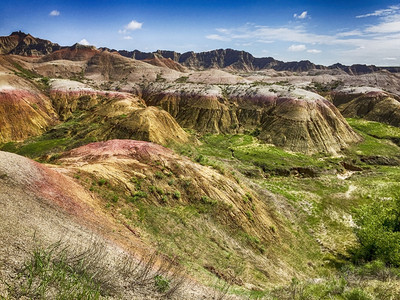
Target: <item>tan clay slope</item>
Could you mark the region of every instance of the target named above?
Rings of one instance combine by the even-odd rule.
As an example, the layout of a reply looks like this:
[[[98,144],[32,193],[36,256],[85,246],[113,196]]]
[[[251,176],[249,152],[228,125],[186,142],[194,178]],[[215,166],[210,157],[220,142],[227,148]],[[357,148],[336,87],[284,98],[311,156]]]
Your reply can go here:
[[[0,172],[1,176],[0,183],[1,187],[0,192],[1,202],[4,208],[1,210],[3,222],[12,221],[24,228],[29,228],[25,234],[31,234],[36,231],[47,240],[63,239],[63,227],[70,223],[72,227],[82,228],[91,233],[113,240],[117,240],[122,246],[130,240],[135,243],[139,242],[127,231],[123,231],[121,226],[116,223],[104,213],[99,200],[95,195],[89,192],[73,179],[63,174],[68,171],[58,168],[51,168],[18,155],[0,151]],[[118,236],[112,233],[117,227],[122,234]],[[43,212],[43,215],[39,213],[34,213],[35,209]],[[46,226],[54,221],[54,227]],[[54,214],[54,220],[47,217]],[[72,228],[70,234],[75,234]]]
[[[84,249],[96,241],[107,245],[109,255],[116,257],[122,252],[121,244],[127,249],[130,244],[140,246],[140,242],[124,227],[116,223],[104,214],[97,199],[69,177],[24,157],[5,152],[0,152],[0,276],[3,280],[11,280],[35,245],[41,244],[45,247],[60,240],[66,243],[72,248],[79,248]],[[119,231],[118,236],[113,231]]]
[[[138,259],[143,256],[148,257],[152,251],[152,247],[145,245],[134,230],[124,222],[118,220],[104,208],[104,201],[80,185],[77,180],[63,174],[73,175],[72,171],[58,167],[50,168],[18,155],[0,151],[0,279],[0,296],[7,297],[7,288],[3,281],[12,283],[17,280],[16,273],[23,266],[23,262],[30,258],[29,254],[39,245],[45,248],[52,244],[61,241],[63,246],[79,254],[83,251],[88,251],[93,254],[97,251],[105,251],[100,258],[107,261],[95,262],[105,266],[103,270],[112,274],[111,287],[107,292],[111,299],[160,299],[160,295],[152,283],[138,287],[132,277],[133,273],[127,275],[120,271],[122,259],[129,257],[134,266],[138,264]],[[184,286],[170,299],[191,299],[201,297],[208,297],[212,292],[185,276],[184,281],[190,286]],[[102,247],[97,250],[92,247]],[[159,263],[164,263],[161,259]]]
[[[296,268],[305,270],[303,265],[292,265],[275,254],[277,250],[291,252],[287,238],[291,236],[273,214],[270,199],[260,197],[248,188],[243,187],[232,177],[222,175],[209,167],[198,165],[159,145],[140,141],[114,140],[106,142],[95,143],[72,150],[59,160],[60,166],[50,168],[23,157],[5,152],[0,152],[0,262],[0,275],[8,280],[16,268],[20,265],[36,241],[46,245],[62,239],[72,246],[89,246],[93,239],[104,243],[111,258],[117,258],[123,251],[140,255],[149,249],[142,243],[142,239],[149,243],[149,235],[141,228],[136,228],[134,222],[125,218],[123,212],[129,209],[135,211],[136,205],[122,199],[135,194],[138,188],[132,178],[142,179],[142,188],[156,185],[165,190],[173,188],[166,182],[155,176],[159,173],[170,173],[169,178],[175,181],[173,189],[180,192],[180,198],[171,197],[167,202],[162,202],[157,194],[149,193],[147,199],[140,200],[153,205],[170,207],[192,205],[207,196],[213,208],[212,217],[199,218],[201,224],[192,224],[221,240],[226,250],[241,258],[249,273],[245,272],[240,278],[235,278],[235,282],[242,285],[267,284],[264,280],[256,280],[251,273],[260,270],[274,282],[285,282],[298,275]],[[80,184],[87,185],[86,180],[108,180],[114,192],[118,191],[119,201],[106,210],[106,201],[101,194],[90,192]],[[244,232],[258,240],[259,245],[265,245],[268,255],[260,255],[259,250],[245,247],[237,240],[238,231]],[[190,299],[207,296],[207,291],[195,284],[185,289],[179,299]],[[195,246],[205,255],[200,267],[207,263],[213,265],[213,249],[199,244]],[[122,295],[122,299],[132,299],[137,291],[128,288]],[[217,272],[229,272],[229,268],[213,270]],[[81,179],[71,179],[78,174]],[[169,222],[165,221],[163,226],[169,226]],[[196,230],[189,229],[196,236]],[[197,258],[189,256],[189,261]],[[29,250],[24,253],[21,248]]]
[[[5,142],[19,140],[23,140],[31,136],[39,135],[52,125],[56,124],[57,117],[51,105],[50,99],[46,96],[30,82],[14,74],[11,70],[15,70],[9,59],[0,56],[0,143]]]
[[[265,141],[279,146],[289,150],[310,154],[318,152],[336,153],[352,144],[361,141],[360,137],[352,130],[335,106],[321,96],[304,90],[272,85],[258,87],[249,85],[231,86],[202,85],[188,84],[170,86],[153,84],[144,91],[143,96],[148,105],[160,105],[174,116],[182,127],[192,128],[201,132],[222,133],[233,133],[256,129],[260,130],[259,138]]]
[[[253,232],[257,232],[264,239],[271,239],[270,225],[274,222],[269,218],[270,210],[262,201],[257,201],[256,205],[257,209],[255,213],[257,221],[260,222],[260,228],[253,228],[243,210],[243,195],[251,190],[241,187],[234,179],[219,173],[212,168],[195,163],[185,157],[179,156],[171,150],[162,146],[144,141],[124,140],[110,140],[105,142],[92,143],[72,150],[64,154],[59,161],[62,165],[71,168],[77,168],[108,180],[125,188],[127,192],[133,192],[137,189],[131,177],[139,177],[151,181],[158,180],[155,176],[156,171],[160,169],[165,173],[171,171],[173,177],[190,179],[194,182],[189,190],[181,190],[182,198],[175,201],[185,203],[198,200],[204,195],[224,203],[228,206],[232,205],[232,212],[225,216],[219,216],[238,227],[242,226]],[[157,203],[157,199],[149,198]]]
[[[52,80],[51,84],[50,95],[54,108],[60,116],[61,120],[67,120],[76,111],[84,112],[85,116],[80,122],[87,125],[88,135],[97,138],[97,140],[104,140],[118,138],[135,139],[149,141],[165,145],[170,142],[181,143],[186,143],[190,140],[188,134],[182,129],[171,115],[164,110],[154,107],[147,107],[143,100],[129,93],[98,91],[78,82],[66,80]]]
[[[186,235],[184,241],[169,241],[166,250],[181,256],[196,269],[214,265],[214,271],[223,274],[232,274],[233,266],[226,265],[222,267],[219,262],[230,259],[220,256],[221,248],[232,255],[232,263],[239,261],[246,271],[237,277],[228,276],[235,283],[247,286],[265,286],[272,282],[286,282],[294,276],[301,276],[295,269],[309,269],[302,262],[296,261],[295,265],[287,260],[292,254],[290,243],[296,243],[291,234],[275,214],[274,196],[270,194],[259,194],[247,187],[245,183],[241,184],[228,172],[224,175],[209,167],[200,165],[161,146],[141,141],[117,140],[94,143],[69,151],[58,161],[63,167],[81,172],[81,176],[106,181],[115,190],[119,191],[119,201],[111,207],[112,214],[123,222],[144,223],[143,228],[147,222],[159,224],[158,231],[167,232],[173,236]],[[171,212],[176,210],[190,213],[180,222],[175,212],[160,219],[140,219],[146,208],[154,210],[158,206],[160,211]],[[146,232],[142,229],[136,229],[152,241],[162,242],[153,231]],[[240,241],[243,234],[258,241],[255,248]],[[198,236],[206,235],[212,242],[206,240],[200,243]],[[192,212],[194,206],[206,211],[200,213]],[[265,274],[258,278],[253,275],[258,272]],[[143,193],[147,195],[143,198],[134,198]],[[134,212],[130,216],[125,213],[130,211]],[[132,198],[137,200],[123,201]],[[259,254],[265,251],[268,255]],[[280,255],[283,250],[286,255]]]
[[[156,81],[157,78],[165,80],[172,81],[182,76],[182,73],[169,68],[154,66],[144,62],[124,57],[116,53],[112,53],[105,51],[95,55],[87,61],[86,77],[97,82],[119,81],[121,85],[139,83],[144,80],[151,81]]]
[[[186,72],[188,71],[186,67],[183,66],[177,62],[169,58],[164,58],[160,56],[155,55],[153,58],[145,59],[143,61],[152,65],[162,67],[168,68],[174,70],[181,72]]]

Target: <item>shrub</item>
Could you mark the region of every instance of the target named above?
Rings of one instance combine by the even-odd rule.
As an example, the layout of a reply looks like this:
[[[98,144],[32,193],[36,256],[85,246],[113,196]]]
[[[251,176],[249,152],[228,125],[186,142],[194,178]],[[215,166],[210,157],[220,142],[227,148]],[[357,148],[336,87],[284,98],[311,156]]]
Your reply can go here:
[[[132,194],[132,196],[126,201],[133,203],[142,198],[147,198],[147,193],[143,191],[139,191]]]
[[[163,179],[165,177],[163,173],[159,171],[156,171],[155,173],[155,177],[158,179]]]
[[[359,288],[355,288],[351,290],[344,293],[343,295],[345,300],[372,300],[372,299],[363,289]]]
[[[170,287],[170,283],[169,280],[161,275],[157,275],[154,277],[155,285],[156,289],[161,293],[167,292]]]
[[[246,215],[250,221],[254,221],[254,219],[253,215],[251,211],[247,210],[246,213]]]
[[[389,265],[400,266],[400,199],[398,196],[397,199],[384,201],[377,201],[370,205],[364,206],[357,210],[354,218],[357,226],[355,229],[355,233],[359,242],[359,247],[355,252],[355,258],[367,261],[380,260]]]
[[[98,181],[98,185],[101,186],[105,185],[106,183],[107,185],[107,180],[105,179],[99,179]]]
[[[119,199],[118,195],[114,194],[112,194],[110,195],[110,199],[113,203],[117,203]]]
[[[218,203],[217,200],[212,199],[207,196],[202,196],[201,199],[201,201],[203,204],[210,205],[214,206],[215,205]]]

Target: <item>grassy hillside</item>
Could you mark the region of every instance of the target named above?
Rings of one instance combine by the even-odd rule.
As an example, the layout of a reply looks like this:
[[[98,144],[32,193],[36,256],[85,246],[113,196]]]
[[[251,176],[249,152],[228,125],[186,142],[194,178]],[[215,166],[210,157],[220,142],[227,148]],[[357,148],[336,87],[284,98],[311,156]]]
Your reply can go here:
[[[321,154],[310,156],[285,151],[277,147],[261,143],[256,137],[248,134],[226,135],[205,135],[200,138],[201,146],[175,144],[170,146],[175,151],[190,158],[193,162],[206,166],[235,181],[249,191],[242,196],[242,208],[247,217],[248,225],[232,227],[232,223],[223,221],[220,216],[229,215],[230,207],[204,194],[193,199],[191,178],[181,178],[179,171],[170,173],[157,164],[153,165],[153,178],[131,177],[136,191],[128,197],[124,186],[79,170],[74,176],[80,183],[104,199],[104,208],[119,220],[141,233],[142,239],[153,245],[166,255],[178,257],[190,274],[207,284],[222,289],[229,287],[229,293],[254,297],[285,299],[381,299],[382,295],[396,297],[400,291],[392,286],[399,282],[399,270],[376,262],[357,265],[352,260],[352,249],[357,247],[353,217],[355,208],[371,203],[395,198],[400,186],[400,149],[396,144],[400,135],[400,129],[379,123],[353,119],[347,119],[351,126],[364,137],[364,141],[336,157],[327,157]],[[0,150],[13,152],[44,161],[53,161],[65,150],[89,142],[83,134],[75,134],[83,129],[79,122],[81,115],[77,113],[70,120],[57,126],[42,136],[19,143],[1,144]],[[273,222],[268,229],[270,237],[260,236],[260,231],[245,228],[257,225],[256,217],[258,213],[253,197],[270,207]]]

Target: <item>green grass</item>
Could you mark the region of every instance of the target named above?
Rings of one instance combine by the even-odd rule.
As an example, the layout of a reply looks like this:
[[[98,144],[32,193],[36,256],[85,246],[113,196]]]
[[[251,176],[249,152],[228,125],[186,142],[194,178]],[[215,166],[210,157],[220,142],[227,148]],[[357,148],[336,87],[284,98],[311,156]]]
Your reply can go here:
[[[15,72],[16,75],[29,79],[33,79],[39,77],[39,75],[29,70],[24,68],[19,64],[15,62],[14,62],[11,64],[20,72]]]
[[[105,275],[105,270],[98,271],[102,269],[101,262],[101,253],[92,250],[81,254],[73,254],[68,251],[70,250],[59,242],[49,247],[36,247],[30,254],[30,256],[18,273],[15,281],[9,284],[9,291],[10,295],[16,298],[25,297],[33,299],[99,299],[107,294],[104,290],[108,284]]]
[[[368,121],[363,119],[347,118],[346,120],[353,128],[372,136],[382,139],[400,138],[400,128],[381,123],[372,121]]]
[[[381,123],[363,120],[364,119],[353,119],[349,118],[347,120],[352,127],[363,137],[364,141],[358,144],[351,147],[348,151],[359,155],[374,156],[379,155],[381,156],[396,157],[400,156],[400,147],[391,141],[398,141],[400,138],[400,128],[395,127]]]
[[[14,142],[4,144],[0,146],[0,150],[14,153],[31,158],[39,158],[47,154],[58,152],[62,152],[70,143],[70,139],[66,138],[55,139],[47,140],[40,140],[40,138],[34,138],[30,140],[22,143],[12,143]]]
[[[40,136],[30,138],[22,142],[11,142],[0,145],[0,150],[15,153],[34,159],[44,162],[47,162],[51,156],[56,157],[63,152],[98,140],[95,136],[87,135],[92,131],[99,127],[99,124],[95,123],[88,125],[81,122],[85,115],[83,112],[75,111],[69,120],[55,126]]]
[[[288,170],[298,167],[311,167],[325,169],[329,169],[334,167],[336,162],[335,159],[325,158],[320,155],[309,156],[299,153],[288,152],[278,147],[260,142],[258,139],[250,135],[241,134],[231,135],[224,135],[206,135],[200,140],[204,143],[196,150],[201,154],[212,158],[225,159],[235,159],[248,166],[256,166],[261,168],[267,172],[271,171]]]

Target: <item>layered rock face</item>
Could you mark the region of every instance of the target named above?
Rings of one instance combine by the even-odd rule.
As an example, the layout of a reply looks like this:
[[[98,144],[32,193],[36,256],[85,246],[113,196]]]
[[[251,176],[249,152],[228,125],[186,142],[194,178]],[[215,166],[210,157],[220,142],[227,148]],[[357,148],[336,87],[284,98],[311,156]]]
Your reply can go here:
[[[340,70],[352,75],[370,74],[382,70],[386,70],[390,72],[396,73],[400,72],[400,67],[377,67],[373,65],[369,65],[355,64],[351,66],[342,65],[338,63],[330,66],[317,65],[307,60],[288,62],[279,61],[271,57],[267,57],[257,58],[245,51],[241,51],[230,49],[218,49],[215,50],[197,53],[192,51],[181,54],[173,51],[159,50],[151,53],[142,52],[137,50],[131,51],[117,51],[123,56],[140,60],[150,59],[155,55],[172,60],[192,69],[227,68],[243,71],[249,71],[271,69],[278,71],[305,72],[311,70]]]
[[[241,85],[235,87],[223,88],[216,86],[184,85],[179,88],[171,88],[153,85],[142,94],[148,105],[159,105],[169,112],[178,122],[181,126],[194,129],[201,132],[222,133],[234,133],[258,129],[260,139],[292,151],[296,151],[310,154],[318,152],[336,153],[354,143],[362,140],[351,128],[334,105],[324,98],[313,93],[298,89],[291,90],[287,87],[277,86],[258,87]]]
[[[49,54],[41,58],[41,61],[46,62],[46,61],[61,60],[68,60],[77,61],[88,60],[96,54],[100,52],[93,46],[87,46],[79,44],[74,44],[73,46],[69,47],[64,47]]]
[[[0,115],[2,116],[0,119],[0,142],[18,141],[23,140],[31,136],[35,136],[43,133],[46,129],[55,124],[56,116],[53,110],[49,104],[49,99],[39,93],[34,92],[27,90],[8,89],[0,87]]]
[[[352,93],[344,93],[339,96],[348,100],[344,103],[338,106],[340,110],[345,117],[357,117],[364,118],[371,121],[375,121],[385,123],[394,126],[400,127],[400,99],[399,97],[389,93],[375,90],[371,91],[366,90],[364,93],[356,93],[356,91]]]
[[[58,44],[50,42],[50,41],[37,38],[19,31],[20,32],[13,32],[10,36],[0,37],[0,54],[12,54],[32,56],[39,56],[51,53],[54,51],[61,49],[61,48]]]
[[[310,154],[317,152],[322,152],[335,153],[346,148],[351,144],[361,141],[361,139],[351,128],[333,105],[328,100],[321,100],[311,101],[299,99],[278,99],[275,106],[264,119],[261,132],[259,138],[268,142],[289,150]]]
[[[187,133],[183,130],[169,113],[156,107],[147,107],[142,99],[127,93],[98,91],[88,87],[83,84],[67,80],[53,80],[50,95],[53,105],[61,120],[66,120],[72,116],[74,112],[79,111],[85,112],[85,116],[81,121],[93,130],[88,130],[87,134],[102,140],[117,138],[136,139],[155,142],[164,145],[170,142],[185,143],[189,141]]]
[[[57,116],[52,107],[50,99],[34,86],[32,83],[13,74],[6,68],[10,63],[0,57],[0,136],[0,143],[23,140],[31,136],[38,135],[42,133],[57,121]]]

